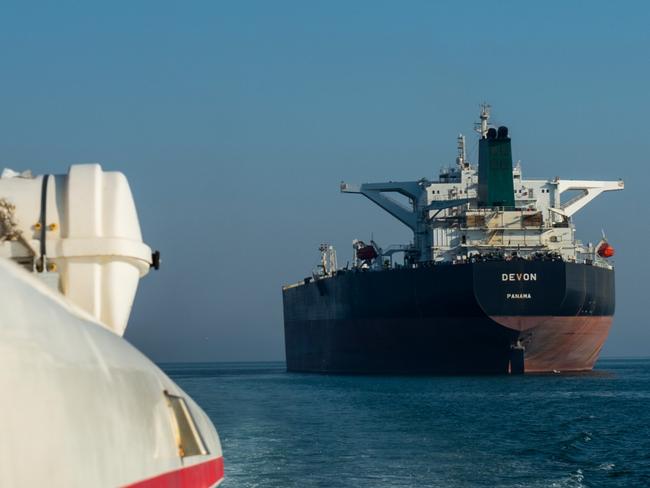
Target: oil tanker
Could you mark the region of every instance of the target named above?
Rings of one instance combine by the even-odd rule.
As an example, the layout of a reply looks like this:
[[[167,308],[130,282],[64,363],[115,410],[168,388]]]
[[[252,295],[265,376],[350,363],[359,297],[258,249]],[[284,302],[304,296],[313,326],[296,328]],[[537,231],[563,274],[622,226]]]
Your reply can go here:
[[[300,282],[282,287],[287,370],[298,372],[376,374],[505,374],[592,370],[607,337],[615,310],[614,250],[604,236],[595,244],[576,241],[572,216],[602,192],[624,189],[623,181],[598,181],[554,179],[523,179],[520,161],[513,165],[511,141],[507,127],[491,127],[489,105],[482,105],[476,129],[479,135],[478,166],[467,161],[464,136],[459,134],[456,165],[441,169],[438,180],[356,184],[341,183],[340,192],[363,195],[413,231],[413,242],[381,248],[376,242],[353,241],[353,262],[339,269],[333,245],[321,244],[321,261],[311,275]]]

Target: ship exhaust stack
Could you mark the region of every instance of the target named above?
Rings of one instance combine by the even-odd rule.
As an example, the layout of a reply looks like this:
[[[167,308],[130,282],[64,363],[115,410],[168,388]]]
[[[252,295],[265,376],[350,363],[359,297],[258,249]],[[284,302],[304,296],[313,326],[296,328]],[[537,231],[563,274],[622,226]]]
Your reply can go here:
[[[507,127],[502,126],[497,129],[488,128],[486,135],[479,140],[479,162],[478,207],[495,207],[514,208],[515,204],[514,200],[513,167],[511,143]]]

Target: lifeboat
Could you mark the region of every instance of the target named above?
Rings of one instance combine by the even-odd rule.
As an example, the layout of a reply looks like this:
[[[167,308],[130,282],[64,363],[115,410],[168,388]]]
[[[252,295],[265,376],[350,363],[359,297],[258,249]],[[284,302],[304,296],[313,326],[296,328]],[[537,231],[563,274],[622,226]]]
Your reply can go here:
[[[366,245],[357,250],[357,258],[361,260],[368,261],[375,259],[378,255],[374,247],[369,245]]]
[[[608,243],[608,242],[604,241],[598,246],[597,251],[597,253],[600,257],[605,258],[609,258],[614,256],[615,252],[614,248]]]
[[[102,171],[99,165],[72,166],[66,175],[32,177],[28,174],[4,173],[0,181],[0,387],[5,399],[0,405],[3,427],[0,442],[0,486],[36,486],[152,488],[165,486],[203,488],[218,486],[224,477],[222,450],[216,429],[204,411],[150,360],[122,338],[139,280],[160,260],[142,240],[135,207],[126,178],[120,173]]]
[[[354,240],[353,244],[356,254],[356,258],[362,261],[369,262],[373,260],[378,257],[378,253],[373,241],[370,245],[369,245],[360,240]]]

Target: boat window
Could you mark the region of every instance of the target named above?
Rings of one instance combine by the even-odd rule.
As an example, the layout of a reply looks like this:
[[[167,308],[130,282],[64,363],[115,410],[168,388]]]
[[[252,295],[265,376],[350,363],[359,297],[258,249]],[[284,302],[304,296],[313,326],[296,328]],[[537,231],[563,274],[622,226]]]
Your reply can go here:
[[[172,419],[172,425],[174,432],[180,458],[197,455],[204,455],[208,454],[206,447],[184,398],[168,393],[166,390],[164,393],[169,407]]]

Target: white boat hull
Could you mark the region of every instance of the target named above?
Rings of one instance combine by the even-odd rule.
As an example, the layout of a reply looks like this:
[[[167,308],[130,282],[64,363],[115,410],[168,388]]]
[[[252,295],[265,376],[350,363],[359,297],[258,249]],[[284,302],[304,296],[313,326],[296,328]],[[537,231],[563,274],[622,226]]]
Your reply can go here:
[[[216,430],[207,416],[191,399],[153,363],[125,340],[98,323],[88,314],[9,261],[0,258],[0,417],[3,423],[0,447],[0,486],[13,487],[54,486],[59,487],[127,487],[150,488],[161,486],[206,487],[218,485],[223,477],[223,462],[221,446]],[[184,430],[170,405],[170,398],[184,400],[196,440],[202,452],[194,453],[187,447],[189,429]]]

